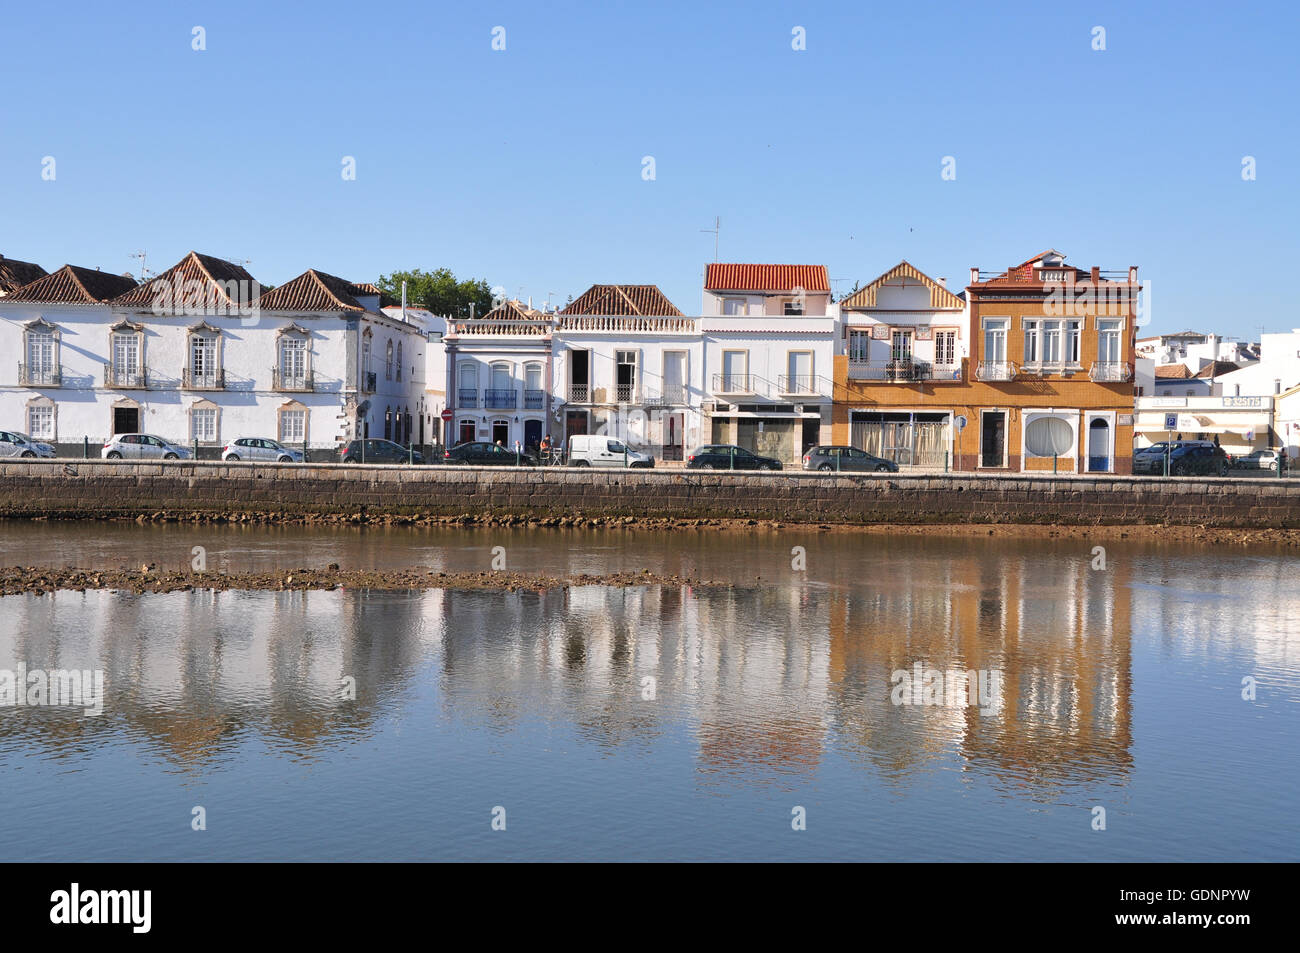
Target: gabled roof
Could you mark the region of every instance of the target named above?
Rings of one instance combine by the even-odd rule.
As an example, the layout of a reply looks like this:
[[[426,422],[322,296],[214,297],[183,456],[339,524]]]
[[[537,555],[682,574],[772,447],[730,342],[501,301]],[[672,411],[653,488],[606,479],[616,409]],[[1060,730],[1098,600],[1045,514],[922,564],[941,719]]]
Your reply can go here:
[[[71,265],[65,265],[53,273],[40,278],[3,297],[5,302],[63,303],[70,304],[91,305],[103,303],[127,292],[136,287],[134,278]]]
[[[927,287],[930,292],[930,307],[938,309],[960,309],[964,307],[964,301],[946,288],[904,260],[852,295],[841,302],[841,309],[876,308],[878,289],[883,285],[901,278],[916,281]]]
[[[39,264],[6,258],[0,255],[0,296],[6,295],[25,285],[35,281],[47,275],[46,270]]]
[[[484,315],[484,319],[503,320],[519,320],[542,321],[548,320],[550,316],[542,311],[531,308],[517,299],[512,299],[504,302]]]
[[[559,313],[566,315],[601,315],[682,316],[680,312],[655,285],[604,285],[596,284]]]
[[[704,290],[717,291],[791,292],[799,287],[809,293],[822,293],[830,291],[826,267],[821,265],[745,264],[712,263],[707,266]]]
[[[985,281],[987,282],[1007,281],[1024,282],[1034,280],[1033,265],[1049,255],[1059,256],[1063,261],[1059,267],[1073,270],[1076,275],[1083,274],[1082,270],[1063,262],[1066,256],[1057,250],[1049,248]]]
[[[348,311],[361,312],[366,310],[353,295],[361,290],[354,284],[341,278],[310,268],[301,275],[261,296],[260,306],[263,311]]]
[[[1155,367],[1155,377],[1158,379],[1191,379],[1193,375],[1189,368],[1185,364],[1177,363],[1179,364],[1162,365]]]
[[[206,302],[214,302],[239,308],[247,304],[230,298],[222,284],[228,282],[246,282],[250,287],[255,281],[254,277],[240,265],[192,251],[182,260],[162,273],[113,300],[114,306],[139,307],[152,306],[157,300],[163,288],[182,289],[186,292],[195,286],[187,283],[194,282],[200,290],[199,299]]]
[[[1193,375],[1197,378],[1208,378],[1220,376],[1239,369],[1238,364],[1228,361],[1216,360],[1208,363]]]

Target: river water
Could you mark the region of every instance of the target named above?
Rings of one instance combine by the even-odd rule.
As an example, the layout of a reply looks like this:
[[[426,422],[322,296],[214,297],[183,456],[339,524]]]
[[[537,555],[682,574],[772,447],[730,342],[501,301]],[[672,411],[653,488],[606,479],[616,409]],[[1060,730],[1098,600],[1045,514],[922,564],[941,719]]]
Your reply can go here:
[[[1120,541],[1106,543],[1104,570],[1088,541],[889,536],[797,529],[638,531],[257,528],[0,523],[0,565],[181,568],[202,545],[211,570],[247,571],[340,563],[345,569],[426,566],[439,571],[488,570],[495,546],[509,568],[555,575],[647,569],[727,583],[722,586],[581,587],[541,592],[438,591],[197,592],[139,596],[98,591],[0,597],[0,671],[82,669],[104,672],[103,714],[73,706],[0,706],[0,840],[8,860],[431,859],[1297,860],[1300,848],[1294,793],[1300,786],[1299,558],[1282,552]],[[922,686],[961,684],[970,671],[985,694],[927,693]]]

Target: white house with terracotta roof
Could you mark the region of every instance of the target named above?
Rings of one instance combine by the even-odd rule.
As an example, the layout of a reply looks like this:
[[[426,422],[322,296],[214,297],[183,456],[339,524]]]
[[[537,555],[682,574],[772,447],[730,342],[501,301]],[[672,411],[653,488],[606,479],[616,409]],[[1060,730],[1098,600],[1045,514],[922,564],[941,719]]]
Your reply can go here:
[[[269,437],[310,450],[316,458],[332,459],[337,445],[357,432],[419,440],[423,413],[426,337],[421,327],[388,317],[379,311],[379,292],[312,270],[264,295],[256,279],[239,265],[192,252],[176,265],[142,285],[130,278],[69,266],[0,297],[0,341],[24,358],[0,376],[0,427],[26,430],[77,455],[88,440],[92,454],[112,434],[141,431],[200,449],[200,457],[214,457],[236,437]]]
[[[699,332],[703,342],[703,427],[699,443],[734,444],[795,465],[807,447],[830,441],[834,361],[838,307],[830,301],[830,286],[824,265],[712,263],[706,269]]]
[[[481,318],[449,318],[440,344],[431,344],[436,356],[431,361],[430,381],[434,379],[433,363],[441,364],[440,378],[445,381],[446,405],[453,417],[443,425],[443,440],[448,447],[467,442],[498,442],[507,447],[533,448],[552,430],[551,355],[552,315],[515,300],[506,300]]]
[[[699,319],[683,315],[655,285],[597,284],[555,315],[552,348],[553,435],[563,441],[576,434],[599,433],[626,441],[630,446],[669,461],[681,461],[687,451],[708,437],[701,427],[700,409],[704,396],[704,361]]]

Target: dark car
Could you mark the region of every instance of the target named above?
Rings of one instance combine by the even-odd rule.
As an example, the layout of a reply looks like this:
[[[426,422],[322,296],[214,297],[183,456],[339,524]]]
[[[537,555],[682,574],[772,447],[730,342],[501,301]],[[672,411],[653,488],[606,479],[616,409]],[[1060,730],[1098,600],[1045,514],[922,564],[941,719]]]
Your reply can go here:
[[[539,463],[535,456],[525,451],[518,452],[489,442],[464,442],[444,452],[442,463],[450,465],[491,466],[535,466]]]
[[[735,445],[706,445],[688,455],[686,465],[687,469],[724,470],[782,470],[782,463],[774,458],[756,455],[750,451]]]
[[[898,472],[899,468],[896,463],[873,455],[859,449],[845,446],[815,446],[808,449],[803,458],[802,465],[804,470],[815,470],[825,472],[865,471],[872,472]]]
[[[1169,458],[1169,473],[1176,476],[1212,474],[1222,476],[1227,474],[1229,465],[1226,452],[1220,447],[1211,445],[1191,445],[1179,447],[1171,452]]]
[[[409,449],[389,440],[370,438],[363,440],[352,440],[340,451],[340,458],[342,463],[409,463],[424,464],[423,454]]]

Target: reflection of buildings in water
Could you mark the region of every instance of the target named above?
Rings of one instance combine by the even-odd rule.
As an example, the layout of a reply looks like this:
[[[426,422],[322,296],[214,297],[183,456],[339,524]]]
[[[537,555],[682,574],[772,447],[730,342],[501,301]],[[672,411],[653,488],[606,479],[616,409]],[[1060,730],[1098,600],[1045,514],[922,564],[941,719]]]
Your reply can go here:
[[[6,637],[0,637],[0,668],[25,661],[29,668],[101,668],[105,670],[105,714],[91,719],[51,709],[23,719],[7,718],[1,731],[30,731],[44,745],[90,741],[106,732],[128,731],[142,734],[179,762],[208,762],[250,731],[300,752],[352,737],[369,726],[386,697],[399,695],[418,659],[419,594],[383,593],[378,600],[363,592],[200,592],[139,596],[116,592],[60,593],[52,598],[10,597],[0,605]],[[344,700],[344,675],[356,678],[356,701]]]
[[[1091,781],[1126,774],[1131,761],[1131,657],[1128,573],[1121,565],[1093,572],[1085,550],[1081,553],[1035,552],[1018,556],[996,553],[952,557],[943,579],[923,580],[914,577],[837,596],[831,610],[832,696],[840,738],[886,771],[901,772],[959,749],[966,763],[990,765],[997,775],[1022,783]],[[943,671],[996,670],[1002,673],[1003,704],[994,715],[981,715],[976,707],[896,706],[890,701],[891,673],[917,663]]]

